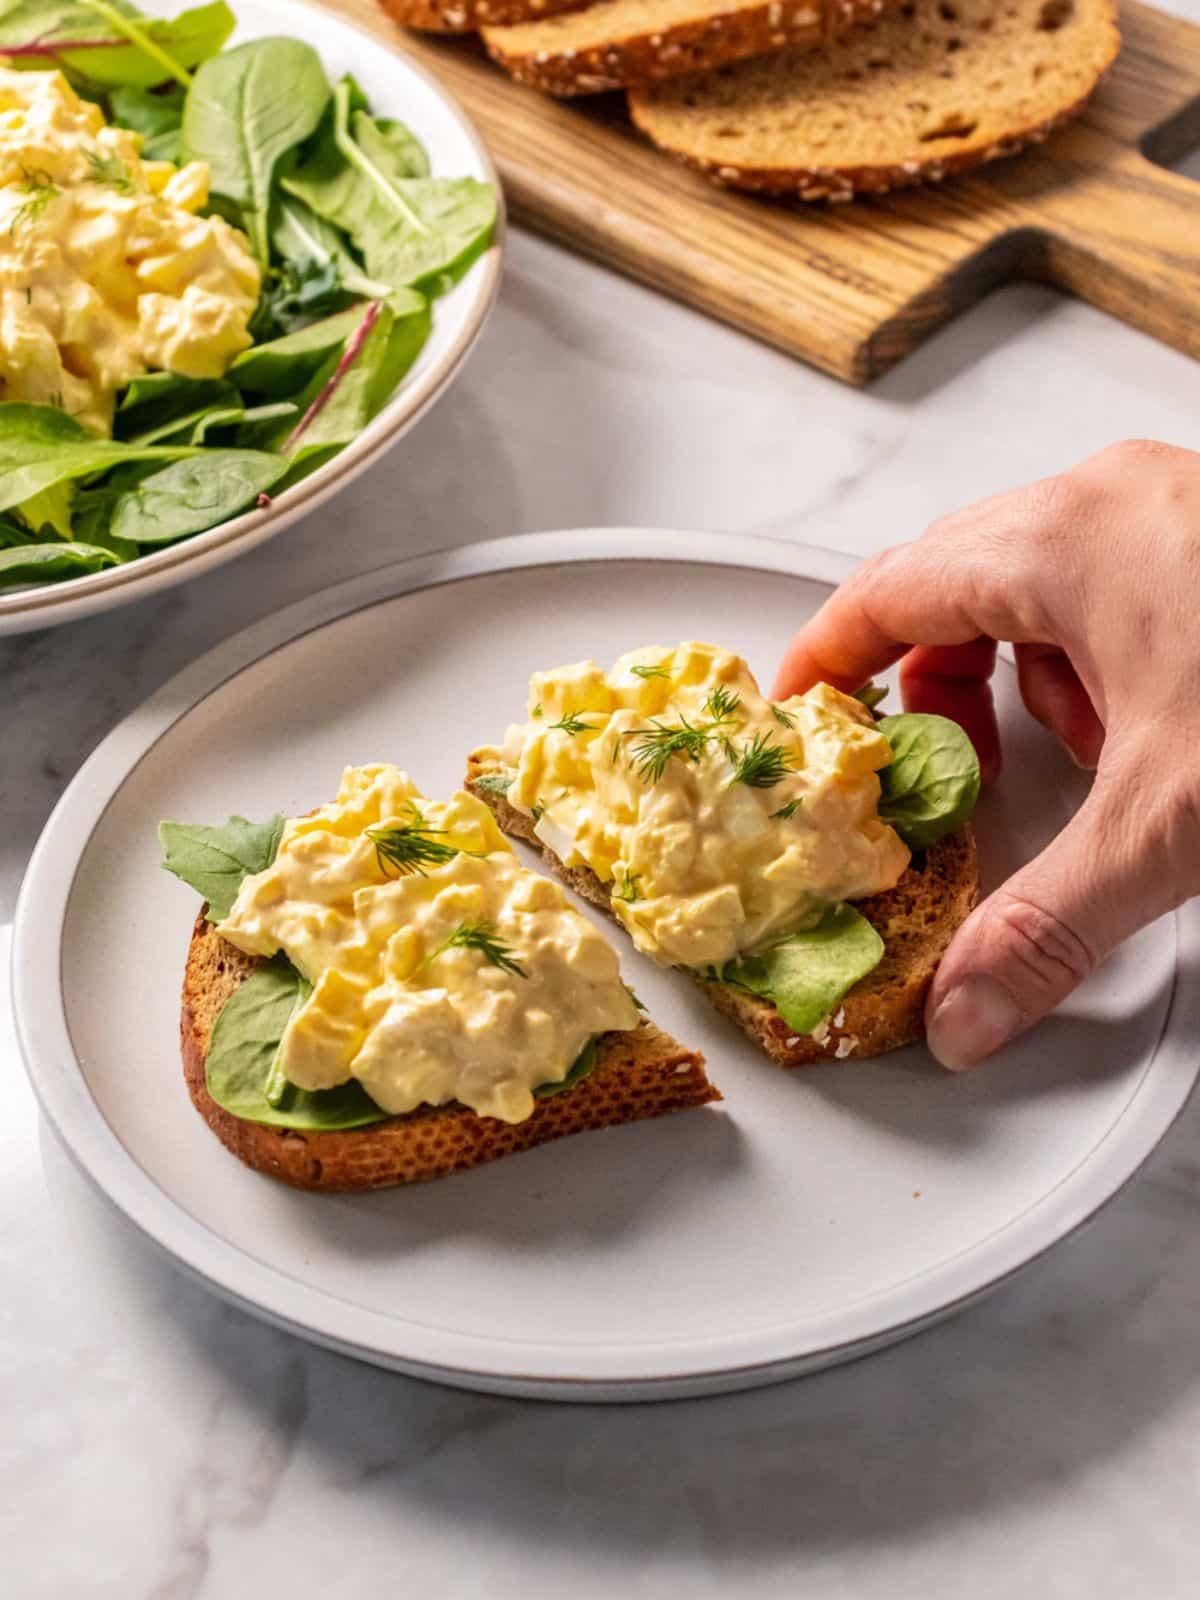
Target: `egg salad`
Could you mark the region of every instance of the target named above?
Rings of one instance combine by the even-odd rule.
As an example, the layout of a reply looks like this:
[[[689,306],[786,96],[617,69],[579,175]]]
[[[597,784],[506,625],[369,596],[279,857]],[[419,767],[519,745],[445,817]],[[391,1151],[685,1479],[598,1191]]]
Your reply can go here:
[[[270,867],[244,878],[218,933],[245,953],[267,957],[282,951],[312,987],[284,1030],[277,1065],[286,1081],[306,1090],[325,1090],[356,1079],[379,1107],[393,1115],[456,1101],[484,1115],[514,1124],[532,1115],[537,1087],[562,1082],[591,1038],[611,1030],[631,1030],[639,1024],[636,1004],[621,981],[616,953],[554,883],[522,867],[483,802],[461,791],[445,804],[426,799],[404,772],[390,765],[347,768],[335,801],[287,823]]]
[[[79,96],[59,71],[16,71],[0,68],[0,400],[50,404],[71,415],[93,435],[111,436],[115,393],[139,375],[156,368],[192,378],[217,378],[252,341],[246,327],[258,300],[261,273],[243,234],[219,217],[196,214],[208,203],[209,169],[200,161],[177,168],[169,162],[141,160],[141,134],[106,124],[101,108]]]
[[[709,644],[690,642],[673,649],[643,648],[621,657],[607,673],[592,660],[533,675],[526,723],[511,727],[502,747],[480,750],[479,758],[514,774],[505,796],[516,809],[534,818],[536,835],[566,867],[585,866],[612,889],[612,908],[641,951],[660,963],[696,968],[718,967],[789,933],[813,927],[831,906],[892,889],[909,863],[910,849],[879,816],[880,771],[892,762],[892,750],[865,705],[825,684],[777,704],[766,699],[742,658]]]

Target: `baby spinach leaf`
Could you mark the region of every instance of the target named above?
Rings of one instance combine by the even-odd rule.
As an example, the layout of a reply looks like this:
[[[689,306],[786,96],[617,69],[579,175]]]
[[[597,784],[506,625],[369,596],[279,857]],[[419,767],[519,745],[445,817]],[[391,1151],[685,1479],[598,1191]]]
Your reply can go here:
[[[173,19],[148,19],[120,0],[74,0],[73,5],[51,4],[52,28],[40,20],[46,9],[34,0],[31,4],[0,10],[0,46],[16,66],[40,70],[65,69],[69,77],[83,79],[94,88],[131,87],[148,89],[172,77],[185,86],[189,69],[218,54],[237,22],[224,0],[189,9]]]
[[[0,549],[0,587],[28,584],[39,584],[62,578],[72,578],[99,571],[118,563],[118,557],[108,550],[84,543],[55,541],[48,543],[28,543]]]
[[[536,1098],[544,1099],[574,1088],[593,1071],[597,1063],[597,1049],[595,1039],[588,1041],[562,1080],[558,1082],[548,1082],[535,1087],[533,1093]]]
[[[319,132],[294,168],[281,176],[281,187],[348,234],[363,257],[367,274],[397,287],[409,286],[439,290],[447,280],[459,274],[489,245],[497,211],[493,186],[473,179],[416,178],[407,176],[406,158],[381,134],[364,111],[351,112],[349,90],[344,81],[337,86]]]
[[[923,850],[962,827],[972,816],[980,789],[980,767],[973,747],[965,731],[952,720],[932,714],[902,713],[882,718],[877,725],[892,747],[893,762],[881,772],[880,818],[889,823],[912,849]]]
[[[356,124],[358,138],[368,155],[373,155],[382,163],[383,158],[375,142],[376,138],[381,139],[392,149],[392,172],[398,177],[424,178],[430,175],[430,163],[426,149],[408,127],[402,121],[380,118],[368,118]]]
[[[286,819],[279,814],[258,825],[234,814],[224,825],[212,826],[165,821],[159,824],[158,835],[164,854],[163,867],[201,895],[208,903],[206,920],[215,923],[224,919],[232,908],[243,878],[265,870],[276,858]]]
[[[17,505],[14,510],[29,528],[39,534],[48,534],[70,541],[73,534],[72,524],[74,493],[74,485],[69,482],[61,482],[39,492]]]
[[[60,483],[99,473],[123,462],[142,460],[172,461],[193,452],[186,447],[135,446],[116,440],[99,440],[57,407],[19,402],[0,402],[0,510],[8,509]]]
[[[241,406],[241,395],[226,379],[195,379],[167,372],[157,372],[137,377],[127,386],[114,417],[114,432],[118,438],[136,444],[153,444],[180,431],[212,409]]]
[[[271,246],[275,254],[298,268],[308,263],[334,266],[340,283],[347,292],[362,298],[383,298],[389,293],[390,285],[368,278],[353,255],[341,230],[318,215],[296,197],[282,194],[276,198],[271,215]]]
[[[224,1109],[242,1119],[273,1126],[318,1131],[360,1127],[384,1120],[389,1115],[374,1103],[356,1080],[323,1091],[308,1092],[287,1083],[275,1105],[266,1098],[266,1085],[287,1023],[307,999],[311,988],[287,960],[278,957],[257,969],[232,993],[214,1024],[206,1062],[206,1082],[210,1095]]]
[[[181,150],[184,91],[181,85],[172,85],[169,90],[160,92],[129,86],[116,87],[108,97],[110,119],[114,124],[141,133],[143,140],[141,155],[146,159],[178,162]]]
[[[255,346],[238,357],[229,369],[228,378],[243,394],[288,397],[298,396],[318,371],[332,358],[336,360],[347,340],[362,322],[362,308],[354,307],[277,339]]]
[[[794,934],[769,949],[728,964],[714,977],[769,999],[789,1026],[802,1035],[810,1033],[834,1010],[849,990],[879,964],[884,952],[883,940],[866,918],[846,903],[829,907],[816,927]]]
[[[302,41],[285,38],[251,40],[202,64],[188,94],[183,123],[184,155],[210,162],[213,189],[238,205],[260,263],[268,263],[268,221],[273,178],[279,158],[315,131],[329,97],[329,85],[316,52]]]
[[[117,536],[144,544],[157,544],[194,534],[221,522],[252,505],[258,497],[274,486],[287,470],[287,462],[279,456],[255,451],[213,448],[189,459],[177,461],[149,476],[115,501],[110,529]]]

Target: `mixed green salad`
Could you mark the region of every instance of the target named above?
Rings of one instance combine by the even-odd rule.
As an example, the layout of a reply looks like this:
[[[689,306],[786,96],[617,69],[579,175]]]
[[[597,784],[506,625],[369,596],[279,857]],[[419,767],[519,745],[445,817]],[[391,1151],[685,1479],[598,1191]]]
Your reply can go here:
[[[0,60],[10,68],[62,71],[78,94],[99,104],[108,122],[143,135],[142,159],[209,163],[212,190],[206,207],[245,232],[262,273],[261,293],[248,330],[254,341],[219,378],[191,378],[160,370],[136,378],[117,395],[112,438],[98,437],[58,405],[0,401],[0,587],[64,580],[118,565],[261,505],[321,466],[359,435],[395,391],[430,335],[432,301],[456,282],[491,243],[498,208],[494,188],[473,178],[432,177],[427,152],[403,123],[378,114],[352,76],[331,82],[315,50],[295,38],[262,38],[226,49],[236,19],[223,0],[214,0],[167,20],[146,18],[125,0],[0,0]],[[49,183],[30,171],[19,223],[32,227]]]

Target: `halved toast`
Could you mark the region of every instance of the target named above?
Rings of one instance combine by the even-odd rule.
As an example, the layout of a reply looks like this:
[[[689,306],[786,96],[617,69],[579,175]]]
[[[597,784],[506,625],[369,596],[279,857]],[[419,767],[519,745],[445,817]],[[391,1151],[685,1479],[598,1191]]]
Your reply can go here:
[[[731,985],[694,979],[715,1008],[743,1029],[775,1062],[789,1068],[829,1059],[869,1058],[924,1038],[923,1008],[936,968],[954,933],[978,900],[978,870],[974,833],[969,825],[914,860],[894,889],[855,903],[857,909],[873,924],[885,943],[885,955],[877,967],[851,989],[828,1023],[811,1035],[794,1033],[769,1001]],[[478,780],[501,775],[502,769],[470,756],[465,787],[490,806],[504,832],[533,846],[558,875],[586,900],[611,912],[611,890],[586,867],[565,868],[535,834],[533,820]]]
[[[597,1066],[575,1087],[539,1100],[531,1117],[515,1125],[479,1115],[457,1104],[420,1110],[350,1131],[309,1132],[272,1127],[238,1118],[217,1105],[207,1090],[205,1064],[214,1022],[229,997],[261,963],[224,940],[202,911],[195,922],[187,959],[181,1007],[181,1046],[185,1079],[193,1104],[223,1144],[248,1166],[294,1187],[310,1190],[361,1191],[433,1179],[581,1131],[604,1128],[701,1106],[723,1099],[705,1075],[703,1057],[683,1047],[647,1020],[628,1033],[609,1033],[599,1037]]]
[[[400,25],[421,31],[451,34],[472,33],[489,24],[498,26],[537,21],[559,13],[581,9],[592,0],[377,0],[385,13]]]

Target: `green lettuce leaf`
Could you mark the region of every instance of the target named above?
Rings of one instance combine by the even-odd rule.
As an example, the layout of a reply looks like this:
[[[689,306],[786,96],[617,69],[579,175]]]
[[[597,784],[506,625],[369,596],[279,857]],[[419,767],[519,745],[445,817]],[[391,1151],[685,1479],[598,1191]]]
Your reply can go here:
[[[972,816],[980,790],[980,765],[966,732],[952,720],[932,714],[903,713],[882,718],[877,725],[892,747],[893,762],[880,772],[881,792],[878,815],[898,832],[911,849],[924,850],[962,827]]]
[[[793,934],[768,950],[726,965],[720,972],[707,974],[770,1000],[787,1024],[799,1034],[810,1034],[830,1015],[854,984],[871,972],[882,958],[885,944],[873,926],[849,904],[831,906],[814,928]]]
[[[197,825],[165,821],[159,824],[159,837],[164,853],[163,867],[208,900],[207,920],[216,924],[229,914],[244,877],[264,870],[275,860],[286,819],[279,814],[258,825],[234,815],[222,826]]]

